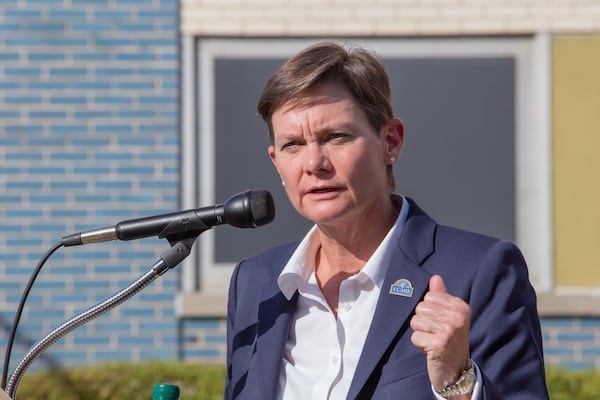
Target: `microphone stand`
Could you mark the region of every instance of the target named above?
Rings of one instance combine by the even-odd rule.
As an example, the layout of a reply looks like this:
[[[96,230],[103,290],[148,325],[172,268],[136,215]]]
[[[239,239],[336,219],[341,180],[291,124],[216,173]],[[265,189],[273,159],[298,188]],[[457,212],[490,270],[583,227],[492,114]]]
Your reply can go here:
[[[24,374],[31,364],[46,350],[53,344],[70,332],[121,304],[133,296],[168,270],[175,267],[190,254],[192,245],[200,233],[210,227],[206,227],[193,232],[191,236],[183,237],[179,234],[173,237],[165,236],[171,246],[153,265],[150,270],[129,285],[113,295],[64,322],[43,338],[31,348],[12,373],[5,389],[8,396],[15,400],[18,386]],[[0,399],[4,398],[2,390],[0,392]]]

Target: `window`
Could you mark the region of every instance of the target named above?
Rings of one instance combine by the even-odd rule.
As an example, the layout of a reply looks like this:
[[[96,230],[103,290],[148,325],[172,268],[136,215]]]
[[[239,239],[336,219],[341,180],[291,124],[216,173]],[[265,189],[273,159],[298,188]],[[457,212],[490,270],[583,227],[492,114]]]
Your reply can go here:
[[[549,133],[544,121],[548,120],[544,87],[547,40],[527,38],[489,39],[380,39],[352,41],[375,51],[383,57],[391,79],[395,112],[406,124],[406,143],[396,171],[398,192],[413,198],[439,222],[489,234],[517,242],[528,260],[533,281],[538,290],[551,288],[551,237],[549,171]],[[204,233],[199,239],[193,256],[183,265],[181,315],[225,315],[224,305],[231,271],[237,261],[272,246],[301,238],[311,225],[296,214],[288,202],[278,177],[267,155],[268,137],[267,128],[256,112],[256,102],[267,79],[284,60],[314,41],[287,39],[188,39],[184,42],[183,159],[183,208],[190,208],[223,202],[228,196],[245,189],[265,189],[271,191],[276,203],[276,217],[273,223],[255,230],[245,230],[222,226]]]

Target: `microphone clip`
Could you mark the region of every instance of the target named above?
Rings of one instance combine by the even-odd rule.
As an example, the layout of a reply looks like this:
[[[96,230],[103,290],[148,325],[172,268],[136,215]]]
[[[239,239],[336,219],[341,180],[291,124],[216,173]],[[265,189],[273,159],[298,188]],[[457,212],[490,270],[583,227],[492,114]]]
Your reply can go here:
[[[159,233],[158,238],[163,239],[167,239],[171,245],[182,240],[193,238],[192,243],[201,234],[210,228],[201,218],[194,213],[190,213],[183,218],[173,220]]]
[[[172,247],[161,255],[162,264],[159,268],[155,269],[158,275],[162,275],[168,270],[173,268],[178,265],[181,261],[189,255],[192,247],[199,235],[210,228],[202,219],[194,215],[189,218],[187,217],[170,222],[157,237],[167,240]]]

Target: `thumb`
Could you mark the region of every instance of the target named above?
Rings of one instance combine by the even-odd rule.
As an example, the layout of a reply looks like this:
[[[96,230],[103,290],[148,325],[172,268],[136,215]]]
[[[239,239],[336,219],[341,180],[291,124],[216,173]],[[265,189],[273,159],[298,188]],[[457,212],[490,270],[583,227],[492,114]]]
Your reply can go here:
[[[444,293],[448,293],[443,279],[440,275],[434,275],[430,278],[429,285],[430,291],[435,291]]]

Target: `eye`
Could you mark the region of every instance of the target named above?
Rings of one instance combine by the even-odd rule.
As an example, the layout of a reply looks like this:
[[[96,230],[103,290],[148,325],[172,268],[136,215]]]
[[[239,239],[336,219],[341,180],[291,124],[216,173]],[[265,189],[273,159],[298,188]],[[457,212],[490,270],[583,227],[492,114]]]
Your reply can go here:
[[[301,144],[299,141],[295,140],[292,140],[285,142],[280,146],[280,150],[282,151],[291,152],[295,151]]]
[[[333,132],[329,134],[328,134],[326,138],[326,141],[328,141],[336,143],[343,143],[349,141],[352,137],[353,136],[349,134],[344,132]]]

